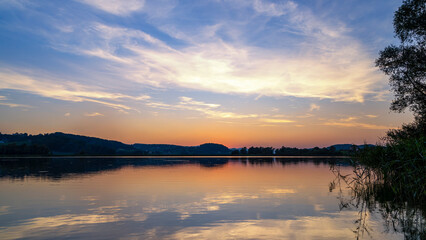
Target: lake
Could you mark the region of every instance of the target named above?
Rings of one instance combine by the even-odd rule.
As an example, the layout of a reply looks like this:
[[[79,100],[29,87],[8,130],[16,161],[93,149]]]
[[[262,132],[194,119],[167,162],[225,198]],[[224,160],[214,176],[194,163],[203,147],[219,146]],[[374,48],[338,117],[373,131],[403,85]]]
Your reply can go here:
[[[392,219],[385,209],[387,205],[371,199],[365,201],[355,193],[350,181],[354,169],[344,159],[330,158],[284,157],[162,157],[110,157],[86,158],[77,157],[73,158],[6,158],[0,159],[0,239],[357,239],[402,239],[412,236],[400,229],[404,222],[396,217]],[[414,225],[416,231],[424,231],[424,217],[416,211],[413,219],[420,222],[422,226]],[[404,209],[398,213],[408,215],[408,209]]]

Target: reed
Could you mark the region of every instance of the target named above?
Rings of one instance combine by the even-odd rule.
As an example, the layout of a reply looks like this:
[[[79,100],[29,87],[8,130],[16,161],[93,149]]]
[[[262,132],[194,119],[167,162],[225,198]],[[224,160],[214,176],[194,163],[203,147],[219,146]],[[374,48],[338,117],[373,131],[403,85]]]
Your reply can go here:
[[[389,139],[383,143],[373,147],[366,146],[365,148],[360,150],[355,153],[354,163],[363,165],[372,169],[385,186],[392,190],[397,200],[418,204],[424,204],[426,201],[426,138],[424,134],[420,134],[419,136],[407,138]]]

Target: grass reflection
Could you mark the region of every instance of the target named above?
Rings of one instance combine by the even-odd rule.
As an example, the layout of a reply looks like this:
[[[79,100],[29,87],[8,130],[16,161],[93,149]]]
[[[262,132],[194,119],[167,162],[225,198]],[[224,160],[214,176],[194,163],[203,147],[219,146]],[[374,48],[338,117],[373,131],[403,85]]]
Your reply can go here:
[[[352,173],[348,174],[342,173],[339,165],[331,164],[330,167],[336,178],[330,183],[329,188],[330,192],[334,191],[338,191],[339,206],[340,210],[349,209],[358,209],[358,217],[354,222],[356,226],[353,231],[357,240],[363,238],[365,234],[370,235],[372,228],[369,224],[369,219],[374,212],[379,212],[383,220],[386,231],[402,233],[405,239],[426,239],[425,224],[426,224],[425,209],[424,203],[409,203],[405,201],[401,201],[399,196],[396,195],[389,185],[384,184],[383,178],[372,169],[361,165],[355,165]]]

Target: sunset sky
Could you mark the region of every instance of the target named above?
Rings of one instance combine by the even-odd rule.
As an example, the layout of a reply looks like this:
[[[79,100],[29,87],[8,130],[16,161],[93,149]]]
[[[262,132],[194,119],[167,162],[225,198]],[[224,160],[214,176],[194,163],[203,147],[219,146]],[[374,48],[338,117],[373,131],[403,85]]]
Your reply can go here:
[[[338,143],[375,143],[386,131],[412,119],[410,112],[400,114],[389,112],[389,104],[393,97],[389,90],[387,77],[373,65],[379,51],[388,45],[398,43],[394,36],[392,23],[393,13],[401,4],[402,0],[310,0],[296,1],[232,0],[179,1],[167,0],[72,0],[66,1],[34,0],[0,0],[0,131],[4,133],[25,132],[34,134],[60,131],[121,141],[127,143],[161,143],[185,145],[197,145],[207,142],[221,143],[229,147],[260,146],[323,147]]]

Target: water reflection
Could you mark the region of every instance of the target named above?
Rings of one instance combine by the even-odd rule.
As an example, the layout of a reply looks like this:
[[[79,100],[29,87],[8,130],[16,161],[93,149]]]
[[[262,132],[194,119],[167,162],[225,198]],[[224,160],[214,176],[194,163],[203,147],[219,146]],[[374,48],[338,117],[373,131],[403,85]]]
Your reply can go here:
[[[53,179],[68,178],[78,177],[85,174],[93,174],[99,172],[114,171],[128,166],[135,167],[169,167],[177,165],[197,165],[208,168],[218,167],[222,167],[230,161],[253,165],[280,165],[306,163],[310,162],[316,165],[323,164],[328,164],[330,161],[335,162],[343,162],[343,158],[305,157],[230,157],[228,158],[220,157],[129,157],[63,157],[59,158],[6,158],[0,159],[0,178],[7,178],[22,179],[26,177],[41,177]]]
[[[92,174],[99,172],[114,171],[127,166],[138,167],[154,167],[161,166],[165,167],[170,166],[186,164],[192,164],[199,165],[203,167],[221,167],[229,161],[225,158],[148,158],[124,157],[70,158],[65,157],[63,158],[10,158],[0,159],[0,178],[5,178],[5,177],[18,179],[28,177],[44,177],[53,179],[81,177],[79,175]]]
[[[405,239],[426,239],[426,207],[424,203],[419,203],[415,204],[411,203],[403,202],[395,195],[392,189],[384,184],[382,179],[378,177],[374,170],[360,165],[354,166],[352,174],[342,174],[341,169],[339,165],[331,164],[330,169],[335,176],[335,180],[331,181],[329,186],[330,192],[336,189],[338,192],[339,206],[341,210],[350,209],[358,209],[358,216],[355,222],[356,226],[354,232],[357,239],[363,238],[364,234],[369,235],[374,230],[374,226],[370,226],[368,221],[371,215],[378,212],[381,216],[383,220],[386,232],[390,232],[403,233]],[[349,194],[343,194],[342,188],[349,189]]]
[[[330,161],[339,166],[339,174],[343,176],[352,173],[352,168],[340,159],[311,158],[178,158],[79,158],[25,159],[0,161],[0,239],[13,239],[17,238],[40,239],[76,238],[127,239],[350,239],[356,236],[352,231],[360,208],[339,208],[342,198],[351,196],[350,190],[336,183],[330,192],[330,184],[336,177],[336,172],[330,171]],[[373,239],[403,239],[403,234],[396,232],[387,232],[380,212],[371,212],[366,220]]]

